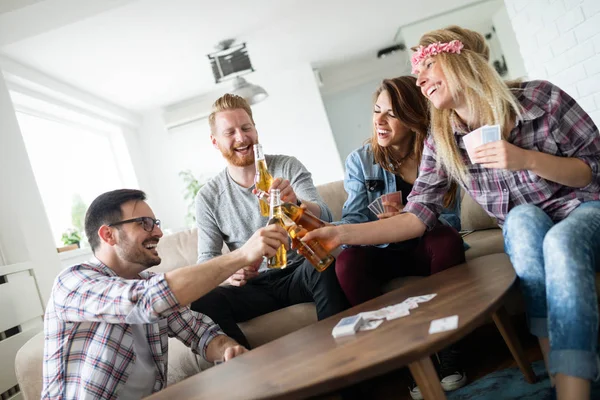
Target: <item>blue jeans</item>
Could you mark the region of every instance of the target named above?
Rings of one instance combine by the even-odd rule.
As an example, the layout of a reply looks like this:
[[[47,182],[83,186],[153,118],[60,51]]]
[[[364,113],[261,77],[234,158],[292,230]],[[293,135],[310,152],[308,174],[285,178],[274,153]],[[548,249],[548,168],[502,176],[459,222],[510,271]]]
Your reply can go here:
[[[511,210],[507,216],[503,229],[505,248],[520,280],[520,285],[525,300],[530,332],[540,338],[549,338],[550,343],[549,368],[552,375],[558,373],[596,381],[599,372],[597,350],[599,316],[594,273],[600,269],[600,201],[584,202],[562,221],[555,224],[544,211],[534,205],[520,205]]]

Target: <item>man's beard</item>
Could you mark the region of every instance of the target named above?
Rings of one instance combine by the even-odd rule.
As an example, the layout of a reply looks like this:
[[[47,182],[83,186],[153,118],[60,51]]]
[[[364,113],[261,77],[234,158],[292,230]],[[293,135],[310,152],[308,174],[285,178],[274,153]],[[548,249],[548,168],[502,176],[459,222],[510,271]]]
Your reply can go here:
[[[160,264],[161,260],[160,256],[155,256],[149,253],[149,251],[144,247],[146,242],[151,243],[157,242],[157,239],[153,239],[146,240],[141,246],[131,241],[124,232],[120,232],[120,243],[116,247],[116,251],[119,257],[125,261],[132,263],[139,264],[145,267],[146,269],[156,265]]]
[[[249,153],[243,156],[239,154],[234,150],[226,148],[219,146],[219,150],[220,150],[224,158],[231,164],[237,167],[245,167],[254,164],[254,152],[252,148]],[[244,146],[237,146],[240,147],[246,147]],[[252,144],[249,145],[252,146]]]

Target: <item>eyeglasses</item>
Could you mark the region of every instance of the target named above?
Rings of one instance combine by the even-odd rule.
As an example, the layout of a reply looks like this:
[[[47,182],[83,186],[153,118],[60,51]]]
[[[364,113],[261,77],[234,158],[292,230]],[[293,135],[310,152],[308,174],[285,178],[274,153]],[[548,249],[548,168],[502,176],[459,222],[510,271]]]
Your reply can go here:
[[[140,223],[145,231],[149,232],[153,231],[155,225],[160,228],[161,222],[159,219],[154,219],[150,217],[140,217],[132,219],[125,220],[109,224],[107,226],[112,227],[128,223]]]

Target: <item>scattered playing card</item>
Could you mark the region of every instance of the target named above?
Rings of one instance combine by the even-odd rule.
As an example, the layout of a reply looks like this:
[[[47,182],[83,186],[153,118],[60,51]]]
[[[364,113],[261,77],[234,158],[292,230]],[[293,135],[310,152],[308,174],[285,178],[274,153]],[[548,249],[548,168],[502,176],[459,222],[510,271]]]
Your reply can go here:
[[[398,307],[392,310],[391,310],[389,314],[387,315],[386,320],[391,320],[403,317],[410,315],[410,312],[408,308],[404,307]]]
[[[412,298],[410,298],[405,300],[399,305],[402,305],[410,310],[410,309],[414,309],[418,307],[418,302],[417,302]]]
[[[359,327],[359,331],[364,331],[371,330],[375,329],[383,323],[383,320],[381,319],[377,320],[374,320],[362,322],[364,323]]]
[[[383,308],[375,311],[363,312],[359,314],[362,318],[363,320],[367,321],[385,319],[387,316],[389,312],[387,308]]]
[[[427,302],[434,298],[437,294],[433,293],[435,294],[430,294],[418,296],[410,297],[405,300],[405,302],[413,301],[417,303],[422,303]]]
[[[429,330],[429,334],[438,333],[451,330],[456,329],[458,325],[458,314],[453,316],[439,319],[431,321]]]

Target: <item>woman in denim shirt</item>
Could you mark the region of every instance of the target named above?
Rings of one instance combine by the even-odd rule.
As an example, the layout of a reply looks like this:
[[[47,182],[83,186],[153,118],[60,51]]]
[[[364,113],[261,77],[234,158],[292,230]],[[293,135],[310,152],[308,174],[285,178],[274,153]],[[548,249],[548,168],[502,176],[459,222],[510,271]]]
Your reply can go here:
[[[349,224],[362,223],[391,217],[400,213],[416,179],[429,123],[426,99],[420,94],[414,77],[406,76],[384,80],[374,95],[375,101],[373,113],[374,132],[369,142],[349,155],[346,161],[346,173],[344,185],[349,197],[343,206],[342,219],[335,224]],[[440,218],[440,223],[420,238],[409,240],[404,242],[371,246],[346,247],[336,259],[336,273],[340,284],[350,303],[354,306],[382,294],[382,285],[395,277],[413,275],[429,275],[464,262],[464,249],[460,234],[459,203],[455,184],[450,186],[443,206],[450,206]],[[441,383],[445,390],[454,390],[466,384],[466,376],[458,364],[458,353],[454,348],[441,351],[438,355]],[[402,204],[387,204],[396,211],[376,215],[368,208],[369,204],[379,197],[397,191],[402,191]],[[410,393],[414,400],[422,398],[414,381]]]
[[[414,77],[405,76],[397,78],[384,80],[374,95],[375,101],[373,113],[374,132],[368,143],[351,153],[347,158],[344,184],[348,197],[343,208],[341,221],[336,224],[362,223],[390,217],[401,213],[403,205],[388,205],[398,210],[377,215],[367,208],[369,204],[382,195],[402,190],[402,204],[406,204],[406,199],[418,174],[418,168],[429,123],[426,99],[420,94]],[[422,237],[399,243],[370,246],[348,247],[337,257],[336,270],[339,282],[351,304],[357,305],[382,294],[381,285],[397,276],[418,275],[429,275],[465,261],[461,236],[456,232],[460,230],[459,203],[456,194],[456,186],[452,184],[444,201],[445,206],[451,205],[440,218],[440,224]]]

